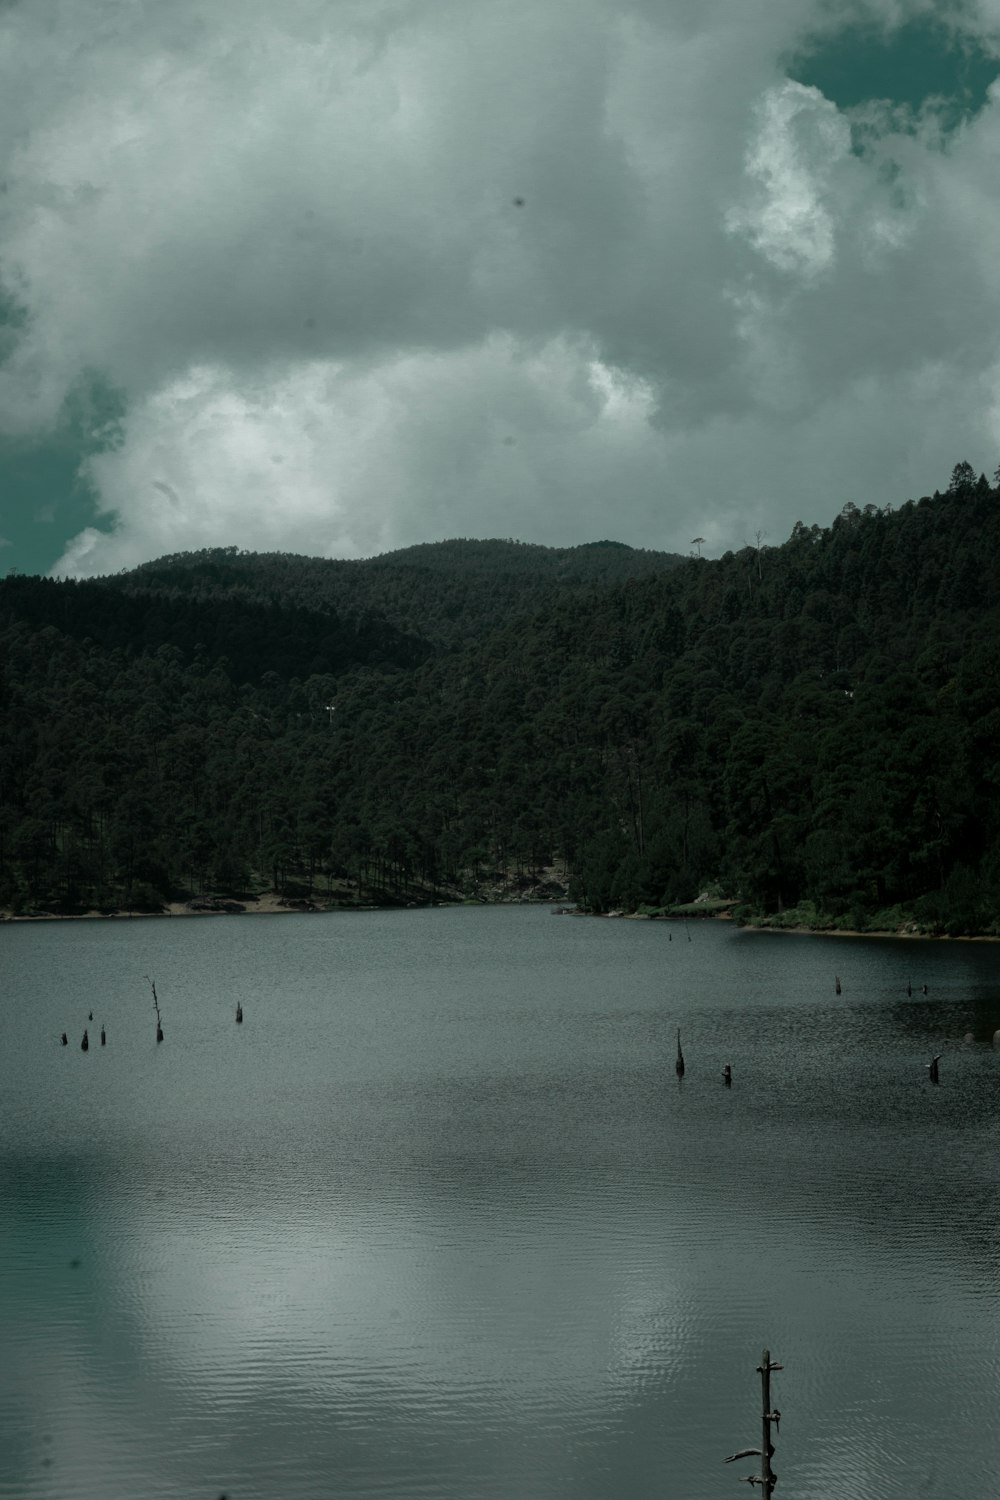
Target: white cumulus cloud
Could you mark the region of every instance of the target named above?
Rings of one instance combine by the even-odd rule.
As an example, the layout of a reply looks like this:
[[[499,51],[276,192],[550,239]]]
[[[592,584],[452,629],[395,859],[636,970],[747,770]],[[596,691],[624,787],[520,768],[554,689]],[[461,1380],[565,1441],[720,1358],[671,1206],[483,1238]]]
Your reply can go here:
[[[728,210],[725,223],[732,233],[744,233],[760,254],[782,271],[814,275],[833,267],[837,218],[835,206],[827,201],[834,171],[850,159],[850,126],[836,108],[816,89],[789,81],[767,90],[755,110],[755,132],[746,158],[746,173],[755,190],[746,205]]]

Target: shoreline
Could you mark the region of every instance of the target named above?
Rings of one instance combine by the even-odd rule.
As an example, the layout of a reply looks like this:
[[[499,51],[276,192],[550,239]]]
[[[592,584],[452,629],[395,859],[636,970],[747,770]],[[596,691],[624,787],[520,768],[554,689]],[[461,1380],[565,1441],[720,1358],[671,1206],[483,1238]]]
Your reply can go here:
[[[962,942],[1000,942],[1000,934],[965,934],[953,935],[942,933],[901,931],[897,929],[864,930],[812,928],[800,926],[788,927],[748,924],[740,924],[740,931],[781,935],[787,934],[832,937],[869,938],[927,941]]]
[[[362,911],[397,909],[372,904],[342,905],[323,905],[313,902],[293,903],[269,893],[263,896],[251,899],[225,898],[233,904],[193,908],[187,902],[169,902],[159,911],[124,910],[104,911],[93,909],[81,912],[38,912],[30,914],[15,914],[8,911],[0,911],[0,923],[75,921],[113,921],[144,919],[193,918],[225,916],[308,914],[355,910]]]
[[[394,911],[440,909],[464,906],[517,905],[552,906],[558,898],[528,899],[522,897],[491,901],[444,897],[436,900],[382,903],[333,903],[283,898],[267,893],[257,898],[219,898],[219,904],[192,908],[188,902],[170,902],[157,911],[125,910],[105,911],[94,909],[78,912],[61,912],[41,911],[25,914],[17,914],[0,909],[0,925],[22,923],[93,921],[109,922],[151,919],[294,915],[318,915],[348,912]]]
[[[447,908],[465,905],[511,905],[556,906],[558,898],[552,897],[536,900],[520,898],[504,901],[446,899],[405,904],[324,904],[280,897],[268,892],[254,898],[217,898],[219,906],[206,905],[200,909],[191,907],[187,902],[170,902],[161,911],[101,911],[97,909],[74,913],[42,912],[22,915],[0,910],[0,924],[87,921],[106,921],[260,915],[270,916]],[[732,923],[740,932],[839,938],[861,938],[927,941],[999,943],[1000,934],[948,934],[891,929],[867,930],[740,923],[727,911],[701,914],[697,917],[658,915],[634,912],[590,913],[577,909],[566,914],[601,917],[605,920],[639,920],[677,922],[686,920]]]
[[[692,921],[730,922],[741,932],[853,938],[867,938],[955,942],[1000,942],[1000,934],[952,934],[894,929],[853,929],[778,925],[765,922],[741,922],[734,916],[731,907],[718,911],[655,913],[614,911],[603,913],[578,911],[578,915],[590,916],[611,920],[640,920],[673,922]]]

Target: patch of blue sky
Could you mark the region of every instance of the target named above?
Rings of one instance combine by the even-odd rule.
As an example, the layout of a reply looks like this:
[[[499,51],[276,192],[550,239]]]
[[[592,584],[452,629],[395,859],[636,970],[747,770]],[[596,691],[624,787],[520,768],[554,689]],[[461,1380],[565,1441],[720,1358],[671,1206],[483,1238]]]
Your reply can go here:
[[[88,456],[119,444],[122,400],[98,378],[90,377],[71,394],[57,428],[41,438],[0,435],[0,573],[46,574],[61,558],[68,540],[86,527],[107,531],[113,530],[114,518],[98,514],[95,495],[81,468]]]
[[[804,85],[816,87],[842,111],[859,111],[879,101],[890,105],[893,128],[914,128],[921,116],[933,110],[939,128],[947,134],[978,113],[986,103],[988,89],[1000,73],[1000,59],[990,54],[979,39],[972,37],[942,17],[922,17],[891,30],[854,25],[816,39],[787,62],[787,75]]]

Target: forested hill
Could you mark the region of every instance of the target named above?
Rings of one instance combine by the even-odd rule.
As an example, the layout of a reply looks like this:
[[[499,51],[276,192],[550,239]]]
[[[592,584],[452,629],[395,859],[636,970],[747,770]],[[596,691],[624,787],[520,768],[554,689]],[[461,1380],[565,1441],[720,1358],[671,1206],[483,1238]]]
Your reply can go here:
[[[421,638],[436,646],[453,646],[491,630],[514,613],[543,607],[557,594],[575,585],[612,583],[670,572],[684,561],[678,555],[634,549],[610,540],[560,549],[509,541],[459,539],[421,545],[360,561],[340,561],[276,553],[255,555],[231,547],[165,557],[103,582],[129,594],[214,602],[233,599],[268,607],[298,608],[335,616],[357,626],[378,618],[406,636]]]
[[[785,545],[687,561],[605,544],[548,550],[514,543],[449,542],[351,564],[220,550],[162,559],[129,573],[86,584],[11,577],[0,585],[0,905],[13,910],[145,909],[202,890],[238,894],[268,886],[317,899],[407,900],[565,861],[577,899],[595,910],[679,903],[711,888],[760,912],[795,911],[818,923],[1000,932],[1000,491],[959,464],[948,491],[894,508],[846,506],[829,528],[797,526]]]

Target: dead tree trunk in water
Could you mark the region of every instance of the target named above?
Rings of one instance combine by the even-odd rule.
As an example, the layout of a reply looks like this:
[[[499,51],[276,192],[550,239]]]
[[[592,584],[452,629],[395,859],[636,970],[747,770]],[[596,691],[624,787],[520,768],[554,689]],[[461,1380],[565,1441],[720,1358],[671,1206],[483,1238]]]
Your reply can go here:
[[[777,1477],[770,1466],[774,1450],[771,1440],[771,1426],[773,1422],[776,1432],[779,1427],[781,1412],[776,1408],[771,1408],[770,1373],[783,1367],[770,1359],[769,1350],[762,1351],[761,1363],[757,1368],[761,1376],[762,1396],[762,1425],[761,1448],[750,1447],[739,1450],[725,1459],[727,1463],[754,1456],[761,1457],[760,1473],[745,1477],[752,1487],[760,1486],[764,1500],[771,1500]]]
[[[771,1425],[772,1421],[777,1425],[780,1421],[780,1412],[776,1409],[772,1409],[770,1391],[770,1374],[772,1370],[780,1370],[782,1366],[770,1360],[769,1350],[762,1351],[761,1363],[758,1369],[761,1375],[762,1393],[762,1453],[761,1472],[763,1500],[770,1500],[777,1477],[772,1471],[771,1460],[774,1450],[771,1441]]]
[[[163,1035],[161,1015],[159,1007],[155,984],[148,976],[145,976],[150,984],[157,1022],[156,1031],[156,1039],[157,1043],[163,1042]]]

